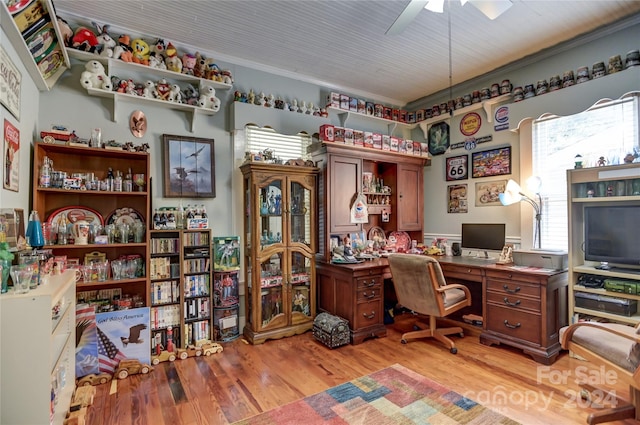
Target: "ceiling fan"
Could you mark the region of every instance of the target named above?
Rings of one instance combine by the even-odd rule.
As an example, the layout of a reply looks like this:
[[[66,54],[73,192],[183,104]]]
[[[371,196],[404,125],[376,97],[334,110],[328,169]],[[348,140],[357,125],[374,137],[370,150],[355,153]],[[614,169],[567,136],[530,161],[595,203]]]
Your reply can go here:
[[[445,0],[411,0],[385,33],[387,35],[396,35],[401,33],[414,19],[418,15],[423,8],[438,13],[443,13]],[[460,0],[462,5],[470,3],[481,11],[491,20],[495,19],[512,6],[512,0]]]

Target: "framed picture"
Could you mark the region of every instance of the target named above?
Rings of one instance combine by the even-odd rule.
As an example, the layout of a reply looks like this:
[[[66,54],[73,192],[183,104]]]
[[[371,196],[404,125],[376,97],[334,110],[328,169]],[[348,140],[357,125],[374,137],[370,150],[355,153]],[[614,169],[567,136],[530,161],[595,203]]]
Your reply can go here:
[[[449,185],[447,190],[448,196],[448,204],[447,213],[468,213],[468,202],[467,197],[468,189],[467,191],[468,185],[466,184],[459,184],[455,185]]]
[[[10,251],[23,251],[26,247],[25,228],[24,213],[23,209],[7,208],[2,208],[0,211],[0,228],[4,229],[4,231],[0,231],[0,234],[4,233],[4,240],[8,243]]]
[[[473,178],[511,174],[511,147],[504,147],[495,149],[477,152],[472,153]]]
[[[428,139],[429,151],[431,155],[437,155],[444,154],[448,149],[450,144],[449,139],[449,125],[446,121],[442,121],[432,125],[428,132]]]
[[[478,183],[476,183],[475,191],[476,195],[475,204],[477,207],[486,206],[497,206],[502,205],[499,199],[499,194],[505,191],[507,180],[499,180],[497,181],[493,181]]]
[[[446,158],[446,181],[464,180],[468,178],[468,154],[458,156]]]
[[[21,81],[21,74],[5,50],[4,47],[0,46],[0,68],[3,70],[0,73],[0,103],[5,106],[8,111],[18,120],[20,119]]]
[[[93,252],[87,253],[85,254],[84,261],[84,265],[90,265],[94,263],[106,262],[106,253],[102,252],[94,251]]]
[[[164,134],[163,139],[164,176],[163,197],[210,198],[215,198],[215,167],[214,140],[202,138],[177,136]]]
[[[19,191],[19,175],[20,153],[20,137],[19,130],[6,119],[4,121],[4,144],[3,148],[4,156],[4,171],[3,188],[6,189],[17,192]]]

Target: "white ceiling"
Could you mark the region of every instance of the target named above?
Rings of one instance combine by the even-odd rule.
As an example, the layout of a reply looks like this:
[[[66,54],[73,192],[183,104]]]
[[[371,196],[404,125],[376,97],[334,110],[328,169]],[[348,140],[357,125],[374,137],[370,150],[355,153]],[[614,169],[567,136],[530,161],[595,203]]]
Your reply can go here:
[[[452,81],[455,85],[567,40],[615,22],[627,25],[640,23],[640,1],[602,0],[563,1],[513,0],[513,6],[493,22],[471,4],[461,5],[458,0],[449,0],[442,15],[424,9],[400,35],[390,36],[385,33],[410,0],[260,0],[54,0],[58,15],[73,20],[82,16],[113,27],[112,36],[117,36],[116,30],[162,38],[188,50],[200,52],[221,62],[252,67],[315,83],[350,94],[401,105],[440,91],[449,87],[449,16],[451,21]]]

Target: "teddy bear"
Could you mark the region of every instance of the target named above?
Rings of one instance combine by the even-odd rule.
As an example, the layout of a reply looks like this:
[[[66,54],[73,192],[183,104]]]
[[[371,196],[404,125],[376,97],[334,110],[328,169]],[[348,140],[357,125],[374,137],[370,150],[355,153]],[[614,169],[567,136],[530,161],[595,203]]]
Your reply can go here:
[[[149,98],[156,98],[157,96],[156,84],[155,82],[151,80],[147,80],[144,84],[143,93],[142,97]]]
[[[182,94],[180,86],[176,84],[172,84],[170,87],[169,95],[168,97],[168,101],[178,103],[182,103]]]
[[[198,106],[200,94],[198,89],[191,84],[187,84],[182,95],[182,102],[186,104],[194,106]]]
[[[206,59],[198,52],[196,52],[196,59],[195,64],[193,68],[193,74],[195,77],[204,78],[207,68],[206,63]]]
[[[220,108],[221,101],[215,96],[215,88],[207,86],[202,88],[198,104],[199,107],[210,109],[217,112]]]
[[[82,87],[86,89],[94,88],[112,91],[111,79],[106,75],[103,64],[96,60],[90,60],[85,65],[85,71],[82,72],[80,80]]]

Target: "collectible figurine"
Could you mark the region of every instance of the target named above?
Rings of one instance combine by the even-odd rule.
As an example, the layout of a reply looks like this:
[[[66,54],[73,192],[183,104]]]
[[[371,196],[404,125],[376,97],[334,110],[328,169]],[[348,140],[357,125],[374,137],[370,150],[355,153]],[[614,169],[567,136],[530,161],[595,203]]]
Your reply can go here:
[[[131,45],[133,52],[133,62],[144,65],[149,65],[149,59],[150,49],[148,44],[143,40],[138,38],[132,41]]]
[[[577,154],[574,159],[575,160],[575,164],[574,168],[577,169],[581,169],[582,167],[582,156],[579,154]]]
[[[182,73],[183,65],[182,60],[178,57],[176,48],[169,42],[165,51],[165,62],[168,70],[179,73]]]
[[[95,22],[91,22],[96,28],[98,32],[97,38],[98,42],[98,46],[97,49],[100,50],[100,56],[107,57],[113,57],[114,53],[114,49],[117,43],[108,33],[108,29],[109,25],[105,25],[101,26]]]
[[[167,80],[163,78],[159,80],[156,84],[156,98],[162,100],[168,100],[169,95],[170,91],[170,86],[167,82]]]
[[[597,165],[600,166],[605,166],[607,161],[606,160],[604,157],[605,156],[601,156],[598,160]]]
[[[205,63],[206,59],[198,52],[196,52],[196,56],[194,65],[193,70],[193,75],[196,77],[203,78],[205,77],[206,67]]]
[[[114,53],[113,57],[116,59],[120,59],[126,62],[132,62],[133,60],[132,49],[130,45],[130,38],[127,34],[122,34],[118,39],[118,45],[114,49]]]
[[[193,55],[188,53],[185,53],[182,57],[182,73],[185,74],[190,75],[194,75],[194,68],[196,64],[196,56]]]

